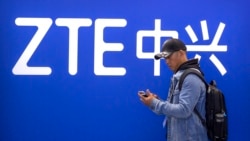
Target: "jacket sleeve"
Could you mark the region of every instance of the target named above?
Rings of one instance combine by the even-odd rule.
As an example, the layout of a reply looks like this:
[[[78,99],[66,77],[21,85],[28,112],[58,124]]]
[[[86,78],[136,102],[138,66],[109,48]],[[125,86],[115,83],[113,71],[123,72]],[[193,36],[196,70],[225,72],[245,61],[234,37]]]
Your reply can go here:
[[[190,116],[193,111],[195,106],[197,103],[202,90],[203,83],[196,75],[192,74],[191,74],[187,76],[183,82],[182,89],[179,93],[179,91],[180,90],[176,89],[173,95],[178,97],[179,94],[179,96],[178,101],[174,101],[174,103],[171,103],[167,101],[162,101],[157,99],[153,99],[153,100],[151,103],[150,107],[152,110],[154,112],[158,114],[163,114],[168,116],[172,116],[178,118],[185,118]]]

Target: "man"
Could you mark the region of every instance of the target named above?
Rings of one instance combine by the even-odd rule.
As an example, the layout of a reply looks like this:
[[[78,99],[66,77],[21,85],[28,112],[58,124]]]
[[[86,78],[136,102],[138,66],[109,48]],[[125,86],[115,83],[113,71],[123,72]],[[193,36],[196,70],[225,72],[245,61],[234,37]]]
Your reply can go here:
[[[154,112],[158,114],[162,114],[166,116],[167,136],[167,141],[208,141],[207,136],[206,127],[202,123],[198,116],[194,111],[195,107],[204,120],[205,118],[205,96],[206,90],[205,85],[199,77],[194,74],[189,74],[184,80],[182,86],[181,91],[179,91],[178,86],[178,81],[180,77],[184,70],[191,68],[195,69],[201,72],[198,62],[198,59],[194,59],[188,60],[186,53],[187,49],[185,45],[181,40],[177,39],[171,39],[164,42],[161,53],[155,55],[155,59],[164,58],[169,68],[174,72],[168,94],[168,97],[166,101],[161,100],[157,95],[152,93],[148,89],[146,92],[146,96],[138,92],[138,95],[141,101],[147,106]]]

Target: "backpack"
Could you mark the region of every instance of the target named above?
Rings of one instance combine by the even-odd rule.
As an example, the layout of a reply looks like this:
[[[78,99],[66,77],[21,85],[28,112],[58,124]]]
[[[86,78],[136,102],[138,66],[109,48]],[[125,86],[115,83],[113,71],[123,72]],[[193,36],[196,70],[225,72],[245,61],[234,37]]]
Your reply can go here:
[[[212,80],[209,85],[205,80],[203,75],[198,70],[192,69],[188,69],[183,72],[183,73],[180,78],[179,83],[178,89],[181,90],[182,84],[185,78],[188,74],[194,74],[196,75],[205,83],[206,87],[206,105],[205,103],[206,116],[205,114],[206,119],[203,119],[195,107],[194,111],[198,116],[204,126],[206,127],[207,131],[208,138],[212,141],[226,141],[228,136],[227,115],[225,100],[222,91],[217,88],[215,80]]]

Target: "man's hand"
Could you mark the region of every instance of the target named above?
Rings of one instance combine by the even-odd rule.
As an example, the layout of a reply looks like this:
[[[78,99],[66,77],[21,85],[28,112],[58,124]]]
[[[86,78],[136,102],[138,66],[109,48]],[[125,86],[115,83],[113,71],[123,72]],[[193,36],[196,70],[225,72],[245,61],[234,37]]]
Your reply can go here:
[[[138,92],[138,95],[140,99],[145,105],[150,106],[151,103],[154,98],[157,98],[158,100],[158,96],[152,93],[147,89],[146,92],[147,97],[144,96]]]

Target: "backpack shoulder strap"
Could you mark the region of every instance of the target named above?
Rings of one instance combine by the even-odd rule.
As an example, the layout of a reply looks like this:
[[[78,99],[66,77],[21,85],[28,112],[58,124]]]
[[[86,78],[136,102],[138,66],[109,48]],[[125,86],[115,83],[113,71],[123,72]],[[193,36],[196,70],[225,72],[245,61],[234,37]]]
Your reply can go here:
[[[197,70],[190,68],[192,69],[188,69],[184,71],[182,75],[181,75],[179,80],[178,89],[181,90],[183,82],[186,76],[190,74],[194,74],[198,76],[204,83],[206,87],[207,90],[208,86],[208,85],[205,80],[202,74]],[[206,128],[206,122],[202,117],[196,108],[194,108],[194,111],[197,116],[198,116],[201,121],[204,127],[205,126]]]
[[[186,76],[190,74],[194,74],[198,76],[204,83],[206,85],[206,89],[208,85],[205,80],[203,76],[198,70],[190,68],[191,69],[186,69],[180,77],[179,81],[178,88],[180,91],[182,89],[182,85]]]

